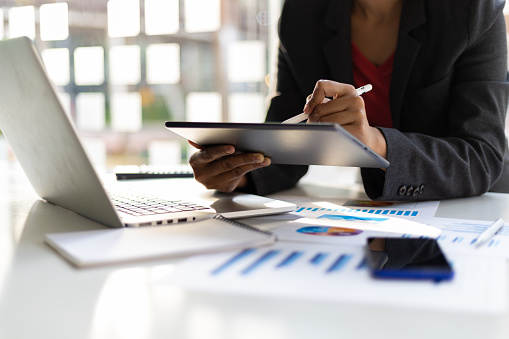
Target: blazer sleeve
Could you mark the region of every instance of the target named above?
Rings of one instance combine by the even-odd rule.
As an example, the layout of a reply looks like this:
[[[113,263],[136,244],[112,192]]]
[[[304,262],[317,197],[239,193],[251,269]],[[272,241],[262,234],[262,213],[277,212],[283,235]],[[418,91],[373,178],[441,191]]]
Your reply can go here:
[[[503,160],[507,142],[505,136],[504,129],[509,88],[506,78],[507,74],[506,26],[500,1],[470,1],[467,24],[468,40],[452,67],[452,78],[448,91],[448,101],[435,123],[435,127],[447,125],[446,132],[438,136],[432,134],[405,131],[394,129],[380,128],[387,140],[387,157],[391,164],[384,173],[381,169],[361,169],[365,191],[372,200],[428,200],[472,196],[487,192],[500,177],[503,167]],[[430,100],[441,94],[430,90]],[[415,116],[415,112],[410,111],[405,113],[409,117]]]

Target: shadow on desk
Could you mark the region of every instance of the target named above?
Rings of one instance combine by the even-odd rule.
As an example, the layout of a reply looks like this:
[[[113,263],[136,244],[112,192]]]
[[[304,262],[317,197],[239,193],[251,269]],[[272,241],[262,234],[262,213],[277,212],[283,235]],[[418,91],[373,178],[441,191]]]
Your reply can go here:
[[[301,183],[293,188],[271,195],[275,197],[281,196],[308,197],[316,197],[340,199],[355,199],[370,200],[365,193],[363,188],[360,184],[344,186],[329,186],[317,184]]]

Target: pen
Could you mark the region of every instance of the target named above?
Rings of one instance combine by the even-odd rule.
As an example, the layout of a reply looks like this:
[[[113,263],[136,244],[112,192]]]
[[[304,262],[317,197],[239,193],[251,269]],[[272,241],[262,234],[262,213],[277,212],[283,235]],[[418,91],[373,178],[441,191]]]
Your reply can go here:
[[[307,119],[309,115],[305,113],[301,113],[297,115],[282,122],[282,124],[291,124],[298,123]],[[373,89],[371,84],[368,84],[363,86],[356,89],[357,95],[358,96],[359,96]]]
[[[499,218],[491,225],[480,234],[475,240],[474,244],[478,247],[482,246],[485,243],[490,239],[504,226],[505,222],[502,218]]]

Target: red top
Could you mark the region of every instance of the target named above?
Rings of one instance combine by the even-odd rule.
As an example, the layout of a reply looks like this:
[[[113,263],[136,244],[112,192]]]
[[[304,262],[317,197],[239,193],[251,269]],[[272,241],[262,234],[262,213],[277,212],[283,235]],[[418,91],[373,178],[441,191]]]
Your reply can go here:
[[[352,51],[353,73],[354,81],[356,88],[368,84],[372,84],[373,90],[362,95],[365,103],[365,107],[368,121],[371,126],[386,127],[393,127],[392,122],[389,95],[389,91],[394,58],[394,53],[381,65],[377,67],[363,55],[357,47],[352,42]]]

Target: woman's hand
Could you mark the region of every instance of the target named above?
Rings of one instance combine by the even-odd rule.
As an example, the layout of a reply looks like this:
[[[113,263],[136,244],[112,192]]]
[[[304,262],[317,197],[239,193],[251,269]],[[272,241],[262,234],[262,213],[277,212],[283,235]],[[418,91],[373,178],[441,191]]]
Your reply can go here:
[[[208,189],[213,189],[224,192],[232,192],[238,187],[243,187],[247,184],[245,174],[253,170],[271,165],[270,159],[259,153],[249,153],[235,154],[235,148],[230,145],[213,146],[205,148],[189,140],[190,145],[200,150],[190,157],[189,163],[193,170],[195,179],[202,184]]]
[[[327,80],[320,80],[316,84],[312,94],[308,98],[307,102],[304,108],[304,113],[309,114],[308,122],[333,123],[337,123],[381,156],[386,158],[387,148],[385,138],[380,130],[369,125],[366,115],[364,101],[357,93],[354,87],[350,85]]]

